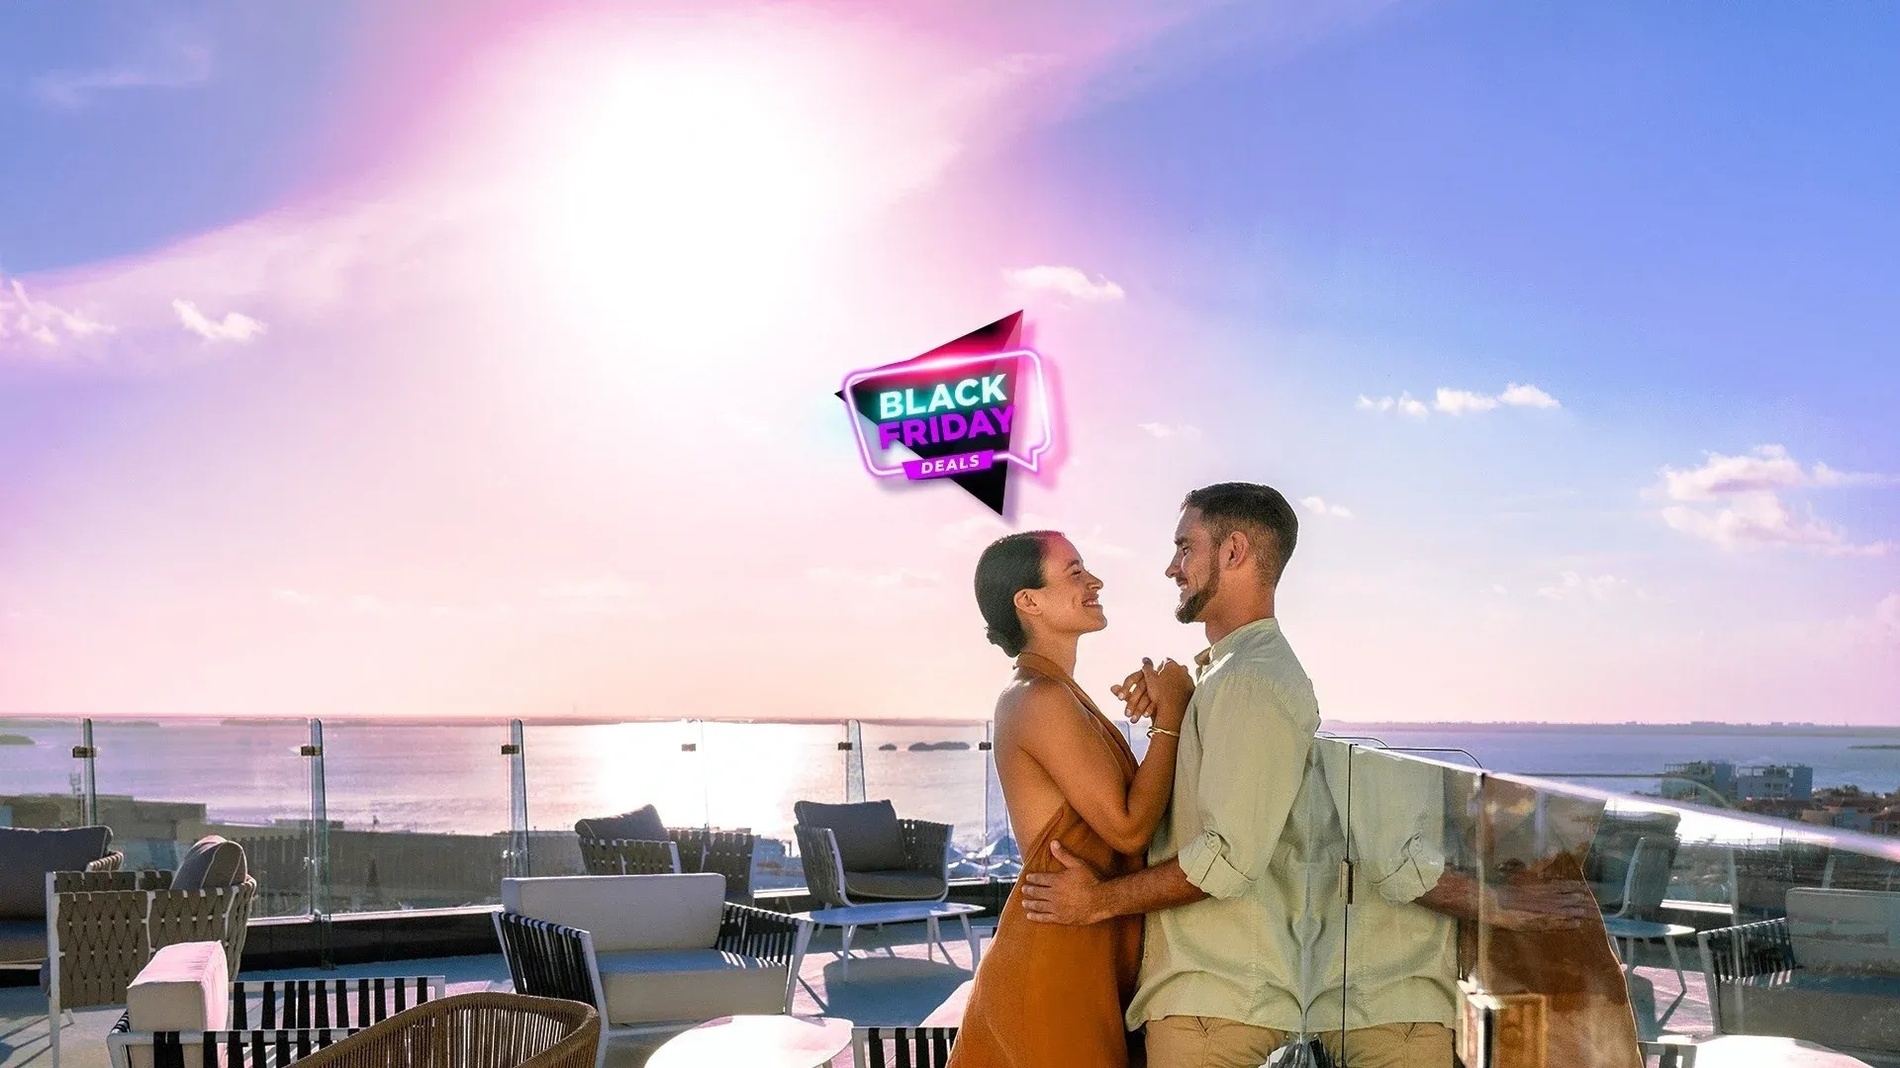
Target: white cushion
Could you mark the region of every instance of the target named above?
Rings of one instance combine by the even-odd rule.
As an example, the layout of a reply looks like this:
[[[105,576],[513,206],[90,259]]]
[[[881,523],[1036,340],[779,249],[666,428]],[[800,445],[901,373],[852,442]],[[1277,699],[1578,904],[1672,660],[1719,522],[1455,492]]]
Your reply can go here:
[[[131,982],[127,992],[127,1011],[132,1032],[188,1032],[227,1029],[229,1022],[230,988],[225,950],[217,941],[172,944],[159,950]],[[131,1068],[153,1068],[151,1045],[142,1043],[129,1048]],[[183,1050],[186,1064],[197,1064],[201,1057],[199,1043],[186,1043]]]
[[[1804,968],[1872,973],[1891,976],[1900,975],[1900,892],[1798,888],[1789,890],[1786,901],[1790,939],[1796,962]]]
[[[598,954],[636,950],[681,950],[710,949],[717,937],[724,903],[725,879],[718,873],[549,877],[502,880],[502,904],[507,911],[590,931]]]
[[[225,951],[217,941],[177,943],[158,950],[132,981],[127,991],[127,1007],[132,1031],[147,1032],[225,1030],[229,1016],[230,983]]]
[[[780,1013],[785,1007],[788,977],[786,968],[746,956],[709,949],[610,953],[598,955],[610,1023],[621,1024],[701,1020],[727,1015]]]

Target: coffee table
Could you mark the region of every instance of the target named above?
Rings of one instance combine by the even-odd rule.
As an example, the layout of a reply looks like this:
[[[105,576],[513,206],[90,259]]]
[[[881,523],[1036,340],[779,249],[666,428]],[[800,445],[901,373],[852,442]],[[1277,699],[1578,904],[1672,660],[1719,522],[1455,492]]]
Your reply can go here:
[[[969,916],[984,910],[979,905],[939,901],[891,902],[835,907],[794,914],[793,918],[811,921],[801,925],[791,966],[791,975],[795,983],[812,933],[818,926],[833,926],[842,928],[840,979],[848,977],[851,941],[858,926],[924,920],[927,925],[927,957],[933,959],[936,946],[943,945],[946,961],[950,961],[949,949],[942,942],[939,920],[953,917],[960,922],[971,952],[973,973],[980,960],[979,940],[969,924]]]
[[[646,1062],[648,1068],[704,1068],[709,1065],[743,1065],[749,1068],[818,1068],[851,1047],[853,1024],[851,1020],[785,1015],[741,1015],[716,1018],[675,1036],[654,1052]]]

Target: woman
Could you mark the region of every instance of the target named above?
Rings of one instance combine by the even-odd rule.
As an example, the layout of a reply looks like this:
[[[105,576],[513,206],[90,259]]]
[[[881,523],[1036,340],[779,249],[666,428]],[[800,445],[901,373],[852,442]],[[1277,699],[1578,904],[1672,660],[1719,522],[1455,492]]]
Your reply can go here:
[[[1006,536],[985,549],[976,568],[975,593],[991,641],[1016,658],[1016,675],[997,703],[994,755],[1012,825],[1024,847],[1024,873],[1061,870],[1049,847],[1056,841],[1107,877],[1141,868],[1144,850],[1169,801],[1185,697],[1156,702],[1148,756],[1138,765],[1125,740],[1071,677],[1080,636],[1107,626],[1097,595],[1103,583],[1086,570],[1075,547],[1060,533],[1041,531]],[[1090,926],[1039,924],[1026,919],[1019,882],[1004,906],[993,947],[983,957],[949,1065],[953,1068],[1092,1066],[1126,1067],[1130,1048],[1122,1014],[1135,989],[1142,935],[1140,917],[1122,917]],[[1189,687],[1147,687],[1154,699]],[[1172,663],[1161,670],[1186,673]]]

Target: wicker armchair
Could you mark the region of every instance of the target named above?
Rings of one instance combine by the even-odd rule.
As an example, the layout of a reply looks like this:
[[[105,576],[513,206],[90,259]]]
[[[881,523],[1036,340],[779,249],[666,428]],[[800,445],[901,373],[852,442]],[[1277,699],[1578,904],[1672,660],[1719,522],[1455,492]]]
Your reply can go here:
[[[589,834],[597,821],[581,820],[575,826],[587,875],[667,874],[713,872],[726,876],[726,899],[743,903],[752,902],[751,879],[756,837],[749,829],[715,829],[696,827],[667,827],[665,840],[629,839]]]
[[[813,898],[827,906],[844,906],[893,901],[928,901],[948,898],[948,857],[953,825],[910,819],[896,820],[901,842],[901,867],[864,870],[847,868],[834,828],[806,820],[806,814],[847,806],[809,806],[807,802],[798,802],[794,809],[802,813],[794,826],[808,888]]]
[[[157,949],[181,942],[216,941],[224,946],[230,973],[237,973],[258,884],[249,878],[236,885],[203,890],[172,890],[172,871],[57,872],[48,874],[48,930],[47,995],[54,1068],[59,1065],[63,1013],[72,1009],[124,1004],[128,987]]]
[[[296,1061],[300,1068],[590,1068],[594,1061],[601,1025],[593,1006],[575,1001],[502,993],[469,993],[420,1004]]]
[[[946,1068],[958,1031],[957,1027],[926,1027],[854,1027],[852,1048],[854,1068]]]

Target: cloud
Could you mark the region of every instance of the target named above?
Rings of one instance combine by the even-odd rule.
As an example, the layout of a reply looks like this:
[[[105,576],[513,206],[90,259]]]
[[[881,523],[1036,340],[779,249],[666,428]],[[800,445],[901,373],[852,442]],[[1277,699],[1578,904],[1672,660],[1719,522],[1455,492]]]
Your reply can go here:
[[[1327,515],[1343,519],[1350,519],[1355,515],[1349,508],[1336,504],[1330,504],[1318,496],[1301,497],[1300,503],[1311,511],[1321,515]]]
[[[1084,272],[1073,267],[1053,265],[1040,265],[1031,267],[1004,271],[1004,276],[1012,285],[1023,289],[1052,291],[1074,299],[1092,303],[1118,301],[1125,297],[1124,290],[1115,282],[1102,278],[1092,282]]]
[[[99,93],[140,88],[180,88],[201,84],[209,80],[212,70],[210,49],[200,44],[174,42],[146,62],[102,67],[85,70],[53,72],[33,79],[30,87],[34,96],[47,105],[68,110],[84,109]]]
[[[1563,602],[1590,600],[1598,602],[1606,602],[1620,595],[1633,593],[1640,598],[1643,592],[1633,588],[1629,580],[1610,574],[1586,576],[1574,571],[1562,571],[1556,584],[1541,587],[1536,591],[1538,596],[1554,601]]]
[[[1355,405],[1356,409],[1381,414],[1395,410],[1409,417],[1423,419],[1434,411],[1452,417],[1489,411],[1502,407],[1549,409],[1560,408],[1561,404],[1549,393],[1534,385],[1510,383],[1498,394],[1489,394],[1447,387],[1437,388],[1430,406],[1404,392],[1399,397],[1386,396],[1375,398],[1362,394],[1358,396]]]
[[[602,577],[549,584],[540,589],[539,594],[543,605],[568,614],[608,616],[637,616],[645,618],[659,618],[658,606],[650,589],[644,584],[613,575]]]
[[[193,302],[174,298],[172,305],[185,329],[213,343],[229,341],[243,343],[267,333],[267,327],[263,322],[235,311],[227,312],[221,320],[213,320],[203,314]]]
[[[1144,422],[1137,425],[1139,429],[1158,439],[1181,438],[1185,440],[1199,440],[1202,436],[1202,431],[1196,426],[1185,424],[1172,425],[1155,422]]]
[[[69,343],[113,332],[113,327],[52,302],[31,297],[22,281],[0,276],[0,365],[12,360],[39,361],[54,356]]]
[[[1803,509],[1799,513],[1782,495],[1806,489],[1895,484],[1890,475],[1840,472],[1821,463],[1806,468],[1781,445],[1762,445],[1741,456],[1708,452],[1702,465],[1689,469],[1661,468],[1662,483],[1654,490],[1670,502],[1659,514],[1671,529],[1728,548],[1801,548],[1833,555],[1883,555],[1895,547],[1889,542],[1857,543],[1837,527]]]

